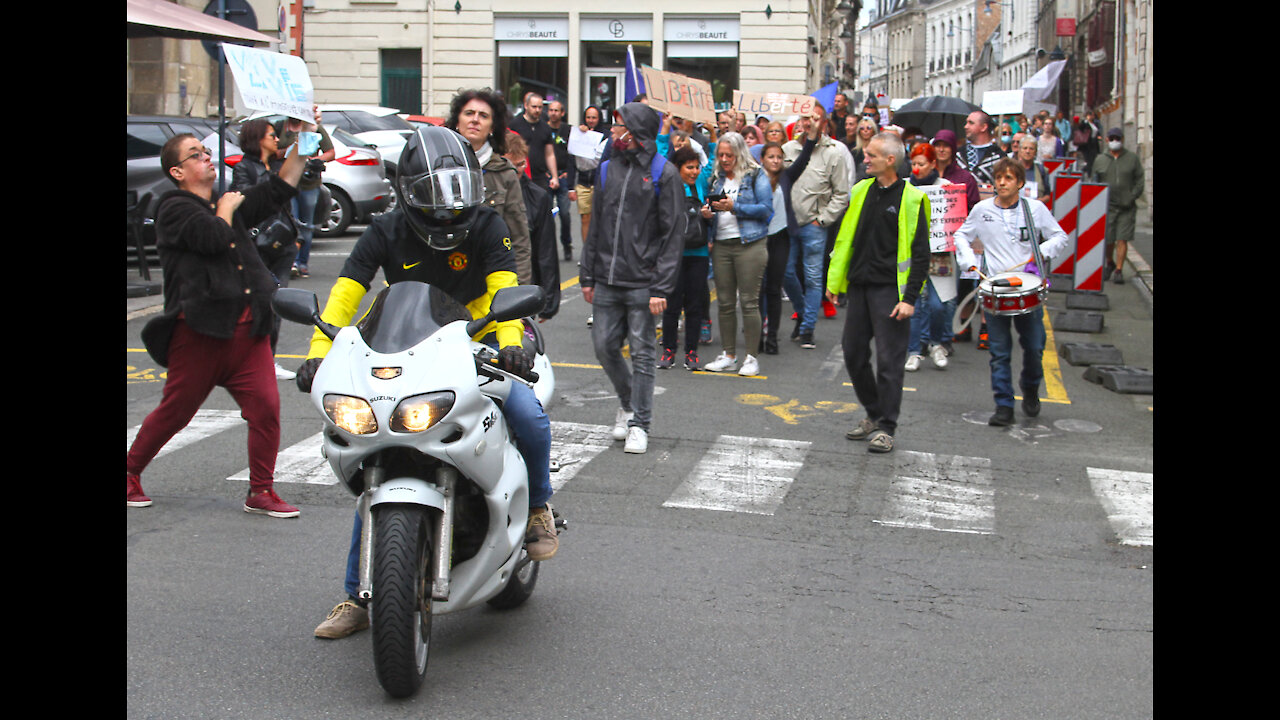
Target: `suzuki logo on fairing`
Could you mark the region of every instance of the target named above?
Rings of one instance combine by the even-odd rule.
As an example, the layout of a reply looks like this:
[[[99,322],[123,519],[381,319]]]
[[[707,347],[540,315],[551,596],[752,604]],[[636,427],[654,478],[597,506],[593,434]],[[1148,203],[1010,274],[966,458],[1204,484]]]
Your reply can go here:
[[[393,401],[397,398],[390,396],[375,396],[368,399],[370,403],[382,401]]]
[[[491,413],[490,415],[484,418],[483,423],[484,430],[487,432],[496,422],[497,418],[495,413]]]

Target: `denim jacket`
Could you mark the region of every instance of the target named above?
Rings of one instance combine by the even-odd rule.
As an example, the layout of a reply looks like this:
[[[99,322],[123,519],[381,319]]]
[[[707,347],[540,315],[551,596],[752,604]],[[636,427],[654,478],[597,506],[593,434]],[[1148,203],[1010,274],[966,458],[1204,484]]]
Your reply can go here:
[[[731,212],[735,215],[740,229],[740,241],[744,244],[759,240],[767,236],[768,225],[774,213],[772,186],[763,168],[757,168],[741,177],[739,192]],[[711,194],[718,194],[723,191],[724,177],[714,177]],[[715,241],[714,235],[716,226],[713,220],[710,231],[711,240]]]

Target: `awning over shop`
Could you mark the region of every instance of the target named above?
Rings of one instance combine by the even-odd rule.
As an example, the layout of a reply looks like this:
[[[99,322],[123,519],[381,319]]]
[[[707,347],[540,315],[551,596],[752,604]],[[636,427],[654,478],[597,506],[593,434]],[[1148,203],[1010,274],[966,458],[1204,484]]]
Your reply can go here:
[[[127,38],[164,37],[207,40],[246,41],[256,43],[275,43],[279,39],[165,0],[127,0]]]

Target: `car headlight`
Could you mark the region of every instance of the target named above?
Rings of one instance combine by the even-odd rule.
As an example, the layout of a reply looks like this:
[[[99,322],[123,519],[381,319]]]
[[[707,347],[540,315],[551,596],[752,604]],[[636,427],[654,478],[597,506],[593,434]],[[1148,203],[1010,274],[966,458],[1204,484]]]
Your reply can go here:
[[[377,422],[370,404],[362,398],[335,394],[326,394],[323,399],[323,407],[329,418],[341,429],[356,435],[372,434],[378,431]]]
[[[440,391],[406,398],[399,403],[392,415],[390,423],[391,430],[395,432],[414,433],[425,431],[440,421],[451,409],[456,398],[452,391]]]

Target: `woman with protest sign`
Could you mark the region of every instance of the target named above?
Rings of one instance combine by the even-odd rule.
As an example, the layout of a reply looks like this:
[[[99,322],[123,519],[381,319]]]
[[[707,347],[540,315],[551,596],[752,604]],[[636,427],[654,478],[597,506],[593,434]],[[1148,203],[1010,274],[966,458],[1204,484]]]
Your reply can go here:
[[[922,347],[927,347],[931,359],[937,369],[945,369],[951,352],[952,330],[952,319],[955,310],[957,290],[954,250],[941,249],[933,240],[939,229],[938,214],[935,210],[931,230],[931,251],[929,275],[924,288],[918,297],[911,323],[905,369],[911,372],[917,371],[923,359],[921,353]],[[936,152],[930,143],[919,143],[911,151],[911,184],[921,188],[951,185],[938,173]]]

